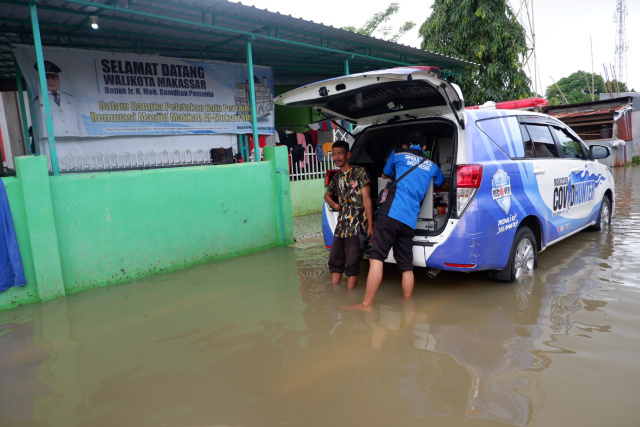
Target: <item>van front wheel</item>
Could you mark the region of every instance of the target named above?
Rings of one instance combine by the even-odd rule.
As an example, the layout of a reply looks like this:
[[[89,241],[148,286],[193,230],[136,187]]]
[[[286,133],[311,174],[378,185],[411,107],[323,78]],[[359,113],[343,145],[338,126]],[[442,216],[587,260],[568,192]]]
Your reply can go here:
[[[537,266],[537,246],[535,237],[532,231],[527,227],[521,227],[516,233],[512,245],[508,262],[506,266],[501,270],[487,271],[487,278],[494,280],[508,282],[512,282],[532,273],[533,269]]]
[[[608,197],[604,195],[601,205],[598,217],[595,224],[589,228],[594,231],[601,231],[605,230],[610,226],[611,222],[611,204]]]

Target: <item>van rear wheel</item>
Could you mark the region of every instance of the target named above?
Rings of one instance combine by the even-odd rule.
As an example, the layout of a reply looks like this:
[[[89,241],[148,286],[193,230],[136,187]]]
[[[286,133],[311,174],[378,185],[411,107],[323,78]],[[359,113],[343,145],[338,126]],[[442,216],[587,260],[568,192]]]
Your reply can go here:
[[[516,231],[513,241],[508,262],[506,266],[501,270],[488,271],[487,276],[489,279],[506,282],[512,282],[532,273],[533,269],[537,266],[537,246],[536,239],[532,231],[527,227],[522,227]]]

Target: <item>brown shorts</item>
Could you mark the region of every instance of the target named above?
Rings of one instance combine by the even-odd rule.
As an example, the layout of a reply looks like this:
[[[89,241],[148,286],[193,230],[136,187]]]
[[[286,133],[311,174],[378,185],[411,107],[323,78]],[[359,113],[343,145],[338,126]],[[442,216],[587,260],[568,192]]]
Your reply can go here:
[[[361,246],[359,236],[354,236],[352,237],[342,238],[334,237],[328,263],[330,272],[335,273],[344,273],[348,276],[355,276],[359,275],[363,252]]]

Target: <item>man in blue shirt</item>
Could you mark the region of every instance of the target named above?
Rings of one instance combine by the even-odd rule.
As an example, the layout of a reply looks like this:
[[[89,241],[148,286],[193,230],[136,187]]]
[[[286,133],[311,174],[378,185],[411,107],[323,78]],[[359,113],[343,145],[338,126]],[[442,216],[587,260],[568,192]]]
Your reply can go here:
[[[348,308],[362,310],[370,310],[376,293],[383,277],[383,264],[392,247],[398,268],[402,275],[402,288],[404,297],[411,297],[414,285],[413,264],[413,237],[421,204],[433,179],[435,189],[448,190],[449,184],[439,167],[428,159],[408,174],[391,189],[385,202],[378,207],[370,257],[370,266],[363,303]],[[392,151],[383,170],[383,178],[394,176],[396,180],[412,167],[425,158],[426,139],[419,131],[408,134],[400,149]]]

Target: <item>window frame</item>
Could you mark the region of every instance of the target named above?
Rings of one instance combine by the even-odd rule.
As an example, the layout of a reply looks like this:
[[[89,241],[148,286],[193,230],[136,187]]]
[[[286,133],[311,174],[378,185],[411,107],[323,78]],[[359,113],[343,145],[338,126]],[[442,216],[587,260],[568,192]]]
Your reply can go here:
[[[561,150],[557,140],[554,136],[551,130],[549,125],[544,123],[525,123],[524,126],[526,130],[529,137],[528,141],[531,141],[534,151],[535,156],[529,158],[540,159],[561,159],[565,157],[560,157]],[[548,134],[551,139],[549,143],[540,141],[536,143],[536,141],[531,137],[530,126],[543,127],[547,129]],[[538,156],[538,145],[546,145],[554,147],[556,152],[555,155],[549,156]],[[554,154],[550,150],[549,153]]]
[[[548,116],[521,115],[517,117],[522,129],[522,125],[543,125],[549,127],[556,127],[563,130],[579,143],[583,150],[585,156],[584,159],[575,159],[585,161],[592,160],[590,152],[587,145],[584,142],[569,126],[558,120]],[[549,131],[553,139],[558,153],[564,153],[560,144],[553,131],[550,128]],[[571,159],[566,157],[525,157],[528,159]],[[525,145],[525,155],[526,153],[526,145],[527,139],[523,132],[523,141]],[[526,135],[530,140],[530,135]]]
[[[570,132],[568,128],[562,126],[556,125],[550,125],[552,137],[556,140],[556,144],[558,147],[560,152],[564,153],[564,145],[560,141],[554,130],[557,132],[563,132],[572,140],[577,143],[580,148],[582,153],[582,157],[566,157],[566,155],[563,157],[559,157],[566,159],[589,160],[590,156],[589,150],[586,149],[586,146],[582,140],[576,137]]]
[[[481,123],[493,120],[503,120],[514,119],[518,122],[519,128],[520,128],[519,116],[515,115],[509,116],[499,116],[491,117],[480,119],[476,121],[476,128],[491,140],[509,159],[514,160],[522,160],[526,159],[526,150],[525,143],[521,129],[520,129],[519,129],[522,140],[521,145],[523,153],[523,156],[510,156],[508,152],[505,151],[501,145],[492,138],[492,136],[487,133],[485,129],[482,128]],[[511,142],[516,150],[517,152],[517,146],[520,142],[513,140]]]

